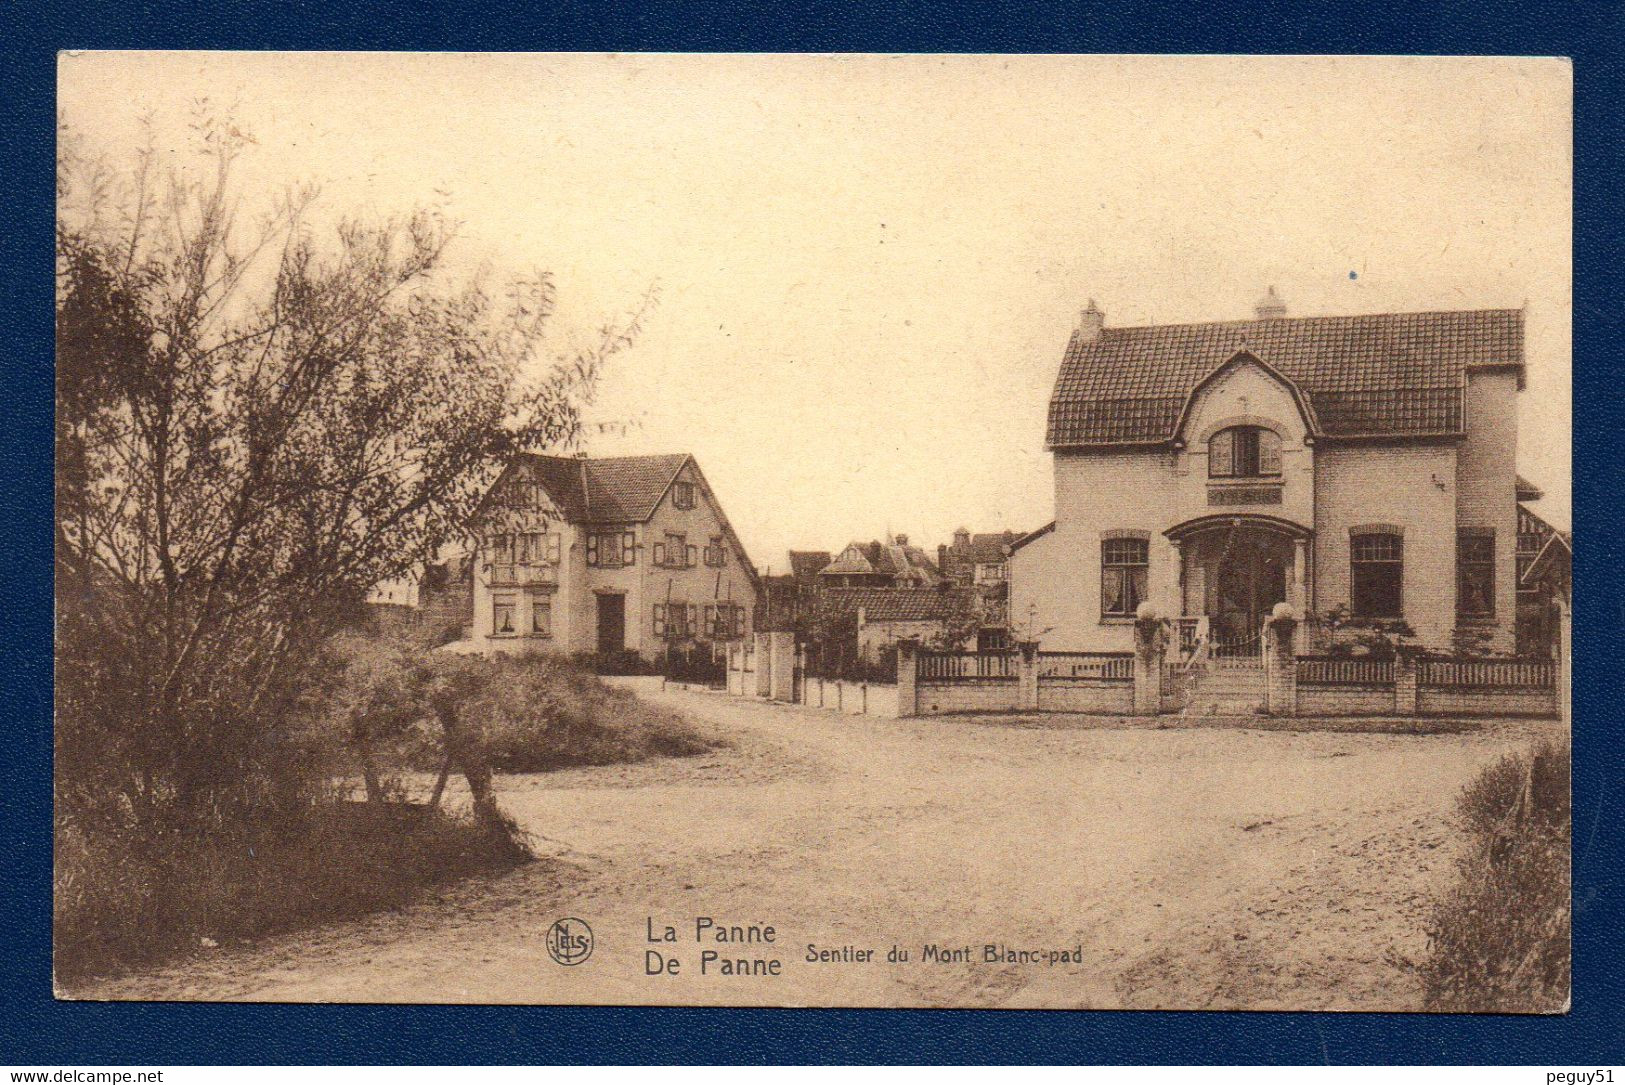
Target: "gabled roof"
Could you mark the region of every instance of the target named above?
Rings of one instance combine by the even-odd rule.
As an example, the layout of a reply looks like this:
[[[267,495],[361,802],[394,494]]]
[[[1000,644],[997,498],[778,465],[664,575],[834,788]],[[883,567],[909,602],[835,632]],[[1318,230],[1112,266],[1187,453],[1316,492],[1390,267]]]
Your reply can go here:
[[[818,573],[824,576],[853,575],[881,575],[895,578],[917,575],[931,581],[938,579],[936,567],[920,548],[910,545],[872,541],[866,543],[853,541]]]
[[[866,623],[905,621],[951,620],[970,617],[978,611],[978,596],[970,589],[944,588],[829,588],[824,593],[828,604],[837,613],[855,613],[861,606]]]
[[[584,523],[628,523],[648,520],[680,470],[692,458],[686,454],[597,458],[566,457],[526,454],[517,458],[531,467],[551,499],[569,521]]]
[[[1568,576],[1572,561],[1572,540],[1569,533],[1554,531],[1540,551],[1530,563],[1520,583],[1519,587],[1530,587],[1538,585],[1541,580],[1554,573],[1564,576]]]
[[[1520,502],[1527,501],[1538,501],[1544,497],[1544,492],[1537,486],[1527,480],[1521,475],[1517,475],[1515,484],[1516,492],[1516,500]]]
[[[1329,436],[1435,436],[1460,434],[1464,426],[1463,395],[1468,370],[1511,366],[1523,380],[1523,314],[1521,310],[1479,310],[1273,319],[1104,329],[1089,342],[1074,332],[1064,356],[1050,403],[1046,443],[1050,448],[1171,441],[1183,407],[1198,383],[1243,350],[1291,381],[1305,396],[1320,433]]]
[[[724,534],[740,557],[740,562],[756,591],[761,591],[761,578],[691,454],[587,458],[523,453],[512,458],[482,502],[482,508],[520,466],[528,469],[567,522],[594,525],[642,523],[649,520],[684,466],[691,465]]]

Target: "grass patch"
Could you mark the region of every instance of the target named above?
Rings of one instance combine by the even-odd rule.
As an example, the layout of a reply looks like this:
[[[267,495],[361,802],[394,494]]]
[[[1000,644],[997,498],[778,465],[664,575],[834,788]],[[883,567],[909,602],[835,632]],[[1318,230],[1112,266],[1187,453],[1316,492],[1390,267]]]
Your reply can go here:
[[[1571,751],[1566,743],[1545,743],[1531,753],[1504,758],[1466,785],[1458,801],[1458,813],[1470,840],[1458,864],[1456,885],[1435,903],[1428,926],[1429,954],[1418,968],[1428,1008],[1437,1011],[1559,1013],[1568,1005],[1571,975]]]
[[[140,833],[103,830],[93,835],[59,824],[56,834],[54,892],[55,973],[65,983],[156,961],[184,950],[285,931],[409,903],[422,889],[477,873],[507,870],[529,857],[518,837],[494,838],[465,819],[418,806],[338,802],[307,810],[292,824],[201,832]]]

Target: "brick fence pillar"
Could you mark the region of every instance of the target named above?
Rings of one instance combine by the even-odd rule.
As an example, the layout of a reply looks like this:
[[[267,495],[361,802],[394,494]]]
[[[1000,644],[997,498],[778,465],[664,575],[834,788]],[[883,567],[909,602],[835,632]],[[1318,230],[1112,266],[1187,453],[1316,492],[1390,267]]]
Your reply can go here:
[[[897,641],[897,685],[898,715],[904,717],[916,715],[918,710],[917,697],[917,680],[919,639],[906,638]]]
[[[756,696],[765,698],[771,696],[772,660],[770,633],[759,632],[754,635],[754,668],[755,687],[752,691]]]
[[[1295,649],[1297,622],[1273,619],[1264,626],[1265,708],[1268,714],[1276,716],[1295,716],[1297,712],[1296,656]]]
[[[795,646],[794,633],[789,631],[773,631],[769,635],[772,664],[770,696],[774,701],[788,702],[794,700]]]
[[[1147,619],[1136,620],[1135,631],[1134,681],[1134,713],[1138,715],[1155,715],[1161,711],[1161,682],[1166,649],[1166,635],[1160,622]]]
[[[1418,672],[1420,666],[1416,659],[1406,656],[1395,659],[1394,713],[1398,715],[1413,716],[1419,714]]]
[[[1017,708],[1024,711],[1033,711],[1039,707],[1038,690],[1038,664],[1039,642],[1035,640],[1019,642],[1018,701]]]

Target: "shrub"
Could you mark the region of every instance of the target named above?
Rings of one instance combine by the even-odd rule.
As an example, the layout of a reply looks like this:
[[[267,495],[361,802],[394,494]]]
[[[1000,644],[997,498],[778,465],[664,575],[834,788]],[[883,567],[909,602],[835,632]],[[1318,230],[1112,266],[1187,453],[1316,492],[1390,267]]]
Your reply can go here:
[[[1428,1008],[1443,1011],[1504,1012],[1560,1012],[1567,1003],[1570,986],[1571,946],[1570,849],[1571,845],[1570,752],[1567,744],[1547,743],[1528,755],[1508,756],[1487,769],[1462,790],[1457,811],[1470,840],[1458,864],[1456,885],[1436,903],[1428,925],[1429,955],[1419,969]]]
[[[222,943],[355,916],[409,902],[421,889],[476,873],[505,870],[527,858],[522,847],[481,830],[472,821],[419,806],[339,802],[311,808],[301,818],[276,824],[242,825],[213,832],[152,832],[139,828],[87,832],[77,824],[59,822],[55,840],[54,897],[55,970],[64,983],[155,960],[209,940]]]
[[[687,756],[706,752],[717,744],[703,737],[678,716],[644,702],[629,692],[606,685],[592,671],[556,657],[510,657],[487,661],[466,661],[484,674],[484,680],[467,697],[459,712],[474,732],[490,767],[500,772],[540,772],[572,767],[641,761],[653,756]]]

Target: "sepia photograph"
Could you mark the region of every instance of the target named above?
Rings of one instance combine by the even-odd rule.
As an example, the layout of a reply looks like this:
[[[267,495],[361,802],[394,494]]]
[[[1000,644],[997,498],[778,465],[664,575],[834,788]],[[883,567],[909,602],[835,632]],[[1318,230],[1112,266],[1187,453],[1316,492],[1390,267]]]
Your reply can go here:
[[[58,1000],[1565,1014],[1570,1010],[1573,66],[1562,58],[1460,57],[63,51],[56,60],[53,965]]]

